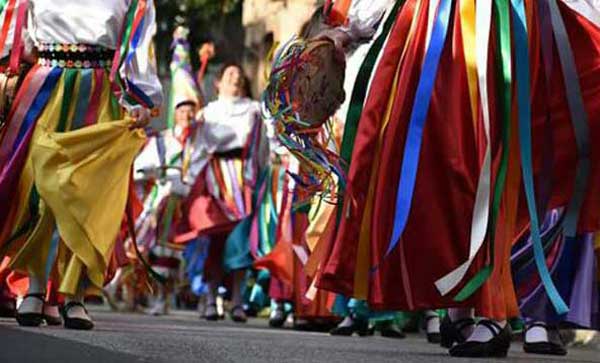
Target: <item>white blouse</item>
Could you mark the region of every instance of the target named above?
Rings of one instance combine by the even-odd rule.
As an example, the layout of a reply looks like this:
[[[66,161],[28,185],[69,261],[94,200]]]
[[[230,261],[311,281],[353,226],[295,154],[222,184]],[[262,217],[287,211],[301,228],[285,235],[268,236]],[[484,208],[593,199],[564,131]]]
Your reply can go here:
[[[29,0],[28,28],[24,35],[26,43],[38,46],[42,43],[81,44],[99,45],[109,49],[115,49],[119,44],[121,31],[132,0]],[[148,0],[144,25],[141,38],[133,61],[128,65],[123,65],[120,70],[121,77],[129,79],[151,99],[157,108],[162,104],[162,87],[156,74],[155,59],[152,50],[152,39],[156,31],[154,0]],[[16,15],[17,11],[14,11],[11,26],[3,52],[2,57],[6,57],[12,46]],[[4,24],[5,10],[0,17],[0,24]],[[125,102],[120,102],[125,106]]]
[[[353,0],[348,13],[348,21],[347,25],[342,27],[341,29],[348,33],[353,40],[357,41],[361,39],[368,39],[374,36],[379,23],[394,0]]]
[[[201,172],[212,154],[229,151],[245,147],[256,122],[263,122],[259,103],[248,98],[221,98],[208,104],[201,112],[200,125],[197,129],[192,153],[190,169],[186,180],[194,180]],[[260,138],[259,155],[259,162],[262,166],[268,161],[269,153],[269,148],[266,136],[266,125],[262,125]]]

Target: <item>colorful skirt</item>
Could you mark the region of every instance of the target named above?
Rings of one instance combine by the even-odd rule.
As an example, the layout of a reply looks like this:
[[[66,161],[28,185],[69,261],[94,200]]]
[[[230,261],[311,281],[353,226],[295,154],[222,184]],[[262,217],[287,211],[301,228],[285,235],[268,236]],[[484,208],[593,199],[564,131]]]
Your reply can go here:
[[[586,233],[575,239],[569,239],[564,237],[560,230],[560,226],[564,218],[564,210],[556,210],[549,213],[542,227],[546,262],[561,295],[569,304],[569,312],[561,315],[556,312],[541,283],[534,261],[534,256],[531,236],[527,234],[521,238],[514,246],[511,260],[514,282],[522,318],[527,322],[541,321],[551,324],[599,330],[600,326],[600,270],[596,255],[597,251],[595,246],[597,235],[590,233]]]
[[[354,125],[357,130],[352,146],[344,203],[338,212],[339,227],[318,287],[366,300],[371,308],[378,310],[415,310],[454,307],[476,307],[478,315],[502,320],[518,314],[510,270],[510,249],[517,230],[528,222],[526,203],[519,203],[522,182],[520,153],[525,152],[519,139],[521,119],[515,110],[524,107],[522,95],[512,97],[513,81],[519,86],[523,72],[530,72],[531,114],[533,173],[537,178],[549,170],[554,182],[546,196],[550,207],[566,206],[573,196],[578,155],[588,156],[587,189],[580,195],[579,232],[597,230],[600,219],[600,146],[590,142],[590,153],[578,153],[569,106],[572,94],[566,91],[562,68],[565,42],[569,44],[575,64],[567,70],[579,77],[568,85],[569,89],[579,81],[582,103],[588,118],[588,141],[600,138],[600,123],[596,116],[600,110],[600,27],[564,2],[558,2],[558,16],[566,28],[566,37],[557,37],[560,43],[552,44],[554,38],[541,38],[541,15],[534,1],[524,3],[499,1],[492,17],[487,74],[489,138],[486,131],[477,89],[477,69],[468,24],[475,19],[456,2],[441,0],[437,11],[429,6],[432,1],[406,0],[401,6],[389,29],[389,34],[362,110]],[[482,238],[473,241],[474,226],[475,202],[489,199]],[[490,166],[488,196],[479,200],[481,173],[486,157]],[[522,51],[512,53],[511,42],[529,48],[531,71],[520,66]],[[511,10],[524,13],[529,31],[523,38],[523,26],[510,25]],[[462,268],[462,275],[449,286],[441,279]],[[545,59],[554,66],[545,70],[541,49],[550,44],[550,56]],[[518,76],[511,78],[511,66],[516,64]],[[352,129],[352,120],[347,120],[346,130]],[[552,50],[561,45],[560,54]],[[545,121],[551,116],[550,127]]]
[[[123,216],[127,199],[131,165],[145,138],[144,132],[129,130],[130,120],[123,120],[122,110],[111,90],[108,70],[104,68],[68,68],[46,66],[39,64],[30,71],[19,91],[6,127],[1,133],[0,164],[0,237],[1,253],[13,257],[11,268],[22,273],[47,278],[48,265],[57,265],[59,292],[72,295],[86,288],[87,293],[99,295]],[[61,236],[52,242],[53,232],[56,228]]]

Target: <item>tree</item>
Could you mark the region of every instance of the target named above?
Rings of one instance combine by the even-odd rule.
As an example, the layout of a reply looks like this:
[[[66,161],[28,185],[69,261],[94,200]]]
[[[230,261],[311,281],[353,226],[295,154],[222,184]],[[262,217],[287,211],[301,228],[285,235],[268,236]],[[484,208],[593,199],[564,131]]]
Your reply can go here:
[[[242,0],[156,0],[158,30],[156,38],[157,53],[160,73],[165,76],[168,72],[168,64],[170,60],[170,46],[172,38],[172,33],[176,26],[182,24],[191,28],[190,41],[194,49],[202,43],[209,40],[217,42],[218,57],[234,58],[241,57],[243,50],[243,31],[241,23]],[[197,65],[197,59],[193,54],[192,59],[193,63]]]

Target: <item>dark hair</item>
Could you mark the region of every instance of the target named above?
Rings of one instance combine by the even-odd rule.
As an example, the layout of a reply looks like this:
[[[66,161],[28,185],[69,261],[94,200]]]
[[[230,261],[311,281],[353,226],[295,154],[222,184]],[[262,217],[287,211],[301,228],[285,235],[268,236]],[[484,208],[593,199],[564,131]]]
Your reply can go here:
[[[252,95],[250,81],[243,68],[238,62],[229,61],[224,63],[220,68],[217,74],[217,80],[220,82],[222,79],[226,70],[231,67],[236,67],[241,73],[242,77],[244,80],[244,86],[243,88],[244,96],[249,98],[253,98]]]

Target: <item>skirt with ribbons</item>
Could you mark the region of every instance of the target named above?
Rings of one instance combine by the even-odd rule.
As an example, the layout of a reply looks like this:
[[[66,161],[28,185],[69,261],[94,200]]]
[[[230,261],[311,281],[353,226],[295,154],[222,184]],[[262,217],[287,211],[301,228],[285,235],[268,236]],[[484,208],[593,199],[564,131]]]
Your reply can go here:
[[[600,228],[600,146],[590,141],[600,138],[600,46],[600,25],[597,18],[567,1],[497,1],[492,13],[486,72],[487,105],[489,129],[486,133],[477,70],[472,45],[473,35],[468,24],[475,21],[475,13],[463,12],[463,2],[440,0],[437,7],[431,7],[429,0],[407,0],[402,2],[392,24],[359,119],[350,159],[344,203],[338,212],[339,225],[317,286],[349,296],[365,299],[376,310],[414,310],[453,307],[475,307],[478,315],[502,320],[519,314],[510,271],[511,242],[529,221],[521,170],[533,172],[539,206],[549,208],[564,207],[571,203],[578,210],[576,232],[592,232]],[[532,165],[524,165],[521,158],[528,137],[521,138],[523,115],[518,112],[528,102],[530,107]],[[537,5],[544,3],[553,14],[549,37],[544,37],[544,19],[551,19]],[[572,112],[579,102],[572,102],[575,84],[580,87],[582,111]],[[476,200],[490,202],[481,215],[476,214]],[[528,47],[529,67],[523,67],[522,56],[523,43]],[[573,121],[586,123],[588,133],[574,131]],[[484,176],[489,184],[485,198],[480,198],[481,180]],[[516,90],[525,83],[529,84],[530,97],[524,97]],[[490,160],[487,174],[481,175],[487,156]],[[441,280],[455,272],[452,284]],[[575,80],[564,81],[568,74],[576,74]],[[474,238],[473,231],[483,231],[482,236]],[[430,97],[430,104],[423,105],[424,96]],[[552,179],[553,183],[547,187],[543,181]],[[477,9],[488,2],[476,2]],[[587,180],[587,186],[582,188],[581,179]],[[520,77],[526,72],[529,82]]]
[[[27,75],[18,93],[6,127],[1,131],[0,166],[0,254],[12,256],[11,269],[44,280],[52,266],[56,267],[59,292],[72,295],[84,290],[89,294],[100,294],[106,271],[123,218],[127,199],[131,165],[145,139],[144,132],[129,129],[132,120],[123,119],[123,112],[110,88],[109,69],[96,62],[89,68],[64,66],[40,61]],[[57,238],[52,237],[58,231]]]

